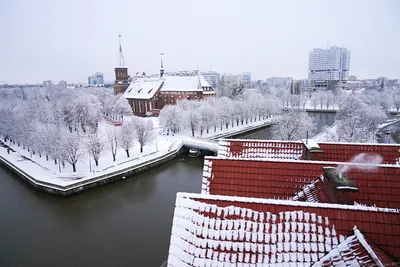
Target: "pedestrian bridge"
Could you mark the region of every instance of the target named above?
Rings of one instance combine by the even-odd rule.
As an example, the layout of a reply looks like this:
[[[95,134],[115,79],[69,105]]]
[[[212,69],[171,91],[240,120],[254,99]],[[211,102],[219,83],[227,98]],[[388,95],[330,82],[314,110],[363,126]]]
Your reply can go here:
[[[201,150],[205,150],[217,153],[218,151],[218,146],[217,142],[199,139],[189,137],[187,138],[182,139],[183,146],[187,147],[188,148],[195,148]]]

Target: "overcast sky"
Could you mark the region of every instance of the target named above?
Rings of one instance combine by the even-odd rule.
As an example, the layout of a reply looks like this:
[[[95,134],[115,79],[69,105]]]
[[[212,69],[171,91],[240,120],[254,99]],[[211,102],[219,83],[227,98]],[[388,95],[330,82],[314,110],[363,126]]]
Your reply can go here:
[[[104,0],[0,0],[0,81],[11,83],[40,83],[45,80],[76,82],[86,82],[88,76],[98,71],[104,73],[106,81],[112,81],[114,68],[118,61],[118,35],[122,34],[122,46],[130,75],[139,72],[155,73],[159,71],[160,52],[164,53],[165,71],[201,69],[229,73],[251,72],[254,80],[277,76],[292,76],[296,78],[306,78],[308,70],[308,54],[315,47],[326,48],[328,40],[330,45],[342,45],[351,51],[350,73],[361,78],[374,78],[382,75],[391,78],[400,78],[400,1],[320,1],[266,1],[203,0],[199,1],[183,0],[138,1]]]

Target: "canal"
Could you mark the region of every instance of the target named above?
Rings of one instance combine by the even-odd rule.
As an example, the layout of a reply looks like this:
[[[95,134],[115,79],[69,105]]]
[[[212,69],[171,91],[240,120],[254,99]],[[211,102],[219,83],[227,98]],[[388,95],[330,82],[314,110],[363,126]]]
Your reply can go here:
[[[200,192],[203,162],[201,158],[189,159],[185,154],[170,162],[135,177],[94,189],[78,195],[65,198],[42,193],[34,189],[14,175],[0,166],[0,266],[4,267],[83,266],[134,266],[145,267],[160,266],[167,257],[174,205],[176,192]],[[315,116],[320,129],[325,125],[331,125],[334,120],[334,114],[309,114]],[[256,132],[241,136],[241,138],[250,138],[269,139],[272,135],[270,127]]]

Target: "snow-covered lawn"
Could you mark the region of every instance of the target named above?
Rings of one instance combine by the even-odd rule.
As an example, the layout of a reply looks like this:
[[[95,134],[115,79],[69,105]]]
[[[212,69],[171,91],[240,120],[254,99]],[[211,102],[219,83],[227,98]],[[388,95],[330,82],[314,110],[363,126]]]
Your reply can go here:
[[[176,135],[172,136],[164,132],[159,126],[158,118],[145,118],[153,122],[153,139],[143,147],[143,153],[140,153],[140,146],[136,140],[134,146],[130,151],[130,157],[128,158],[125,151],[119,147],[116,156],[116,161],[114,162],[107,140],[105,140],[105,150],[101,155],[99,161],[99,166],[95,166],[94,160],[89,158],[89,154],[85,151],[83,156],[78,162],[76,166],[77,172],[74,173],[71,165],[66,162],[64,167],[60,162],[55,163],[53,159],[46,160],[45,156],[40,157],[37,153],[32,156],[30,151],[9,142],[3,144],[14,150],[8,154],[6,147],[0,146],[0,155],[18,168],[25,172],[38,181],[46,182],[62,186],[66,186],[107,174],[130,167],[138,165],[150,160],[155,159],[167,154],[172,150],[178,149],[186,139],[188,144],[192,144],[191,143],[214,148],[215,145],[209,145],[206,141],[222,134],[228,134],[259,126],[274,120],[271,118],[246,124],[237,126],[234,123],[234,127],[230,124],[227,130],[224,125],[222,132],[218,126],[216,133],[212,128],[207,135],[205,131],[200,138],[200,132],[196,132],[196,138],[192,138],[190,131],[186,130]],[[103,120],[99,125],[99,132],[104,138],[108,128],[116,127]],[[124,118],[125,123],[132,119],[130,118]],[[119,130],[120,126],[115,129]]]
[[[177,148],[180,144],[176,142],[171,138],[164,136],[158,136],[144,147],[143,153],[140,153],[137,142],[130,153],[129,159],[123,149],[118,149],[115,162],[114,162],[110,151],[104,151],[99,160],[99,166],[96,166],[92,158],[89,162],[89,157],[87,153],[79,160],[76,167],[77,172],[73,173],[71,164],[65,163],[64,167],[62,164],[55,164],[51,158],[47,161],[43,154],[41,158],[36,154],[31,157],[30,152],[15,145],[10,145],[15,152],[10,151],[8,155],[6,147],[0,147],[0,156],[6,159],[19,168],[37,180],[64,186],[72,184],[77,182],[77,180],[81,181],[112,172],[137,165],[149,160],[154,159],[166,154],[171,150]],[[6,145],[10,146],[9,142]]]

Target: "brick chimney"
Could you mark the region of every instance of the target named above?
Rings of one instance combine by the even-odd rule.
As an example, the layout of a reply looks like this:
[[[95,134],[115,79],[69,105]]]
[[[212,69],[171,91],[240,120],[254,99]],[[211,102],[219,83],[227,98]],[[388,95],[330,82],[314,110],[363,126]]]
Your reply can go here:
[[[323,151],[322,149],[321,149],[316,141],[307,138],[302,140],[303,144],[303,152],[302,159],[305,160],[318,160],[319,158],[319,154],[324,152]]]
[[[323,188],[328,198],[330,203],[344,204],[353,205],[359,190],[353,181],[348,177],[346,173],[339,174],[338,169],[334,167],[323,167],[324,176],[323,183]]]

